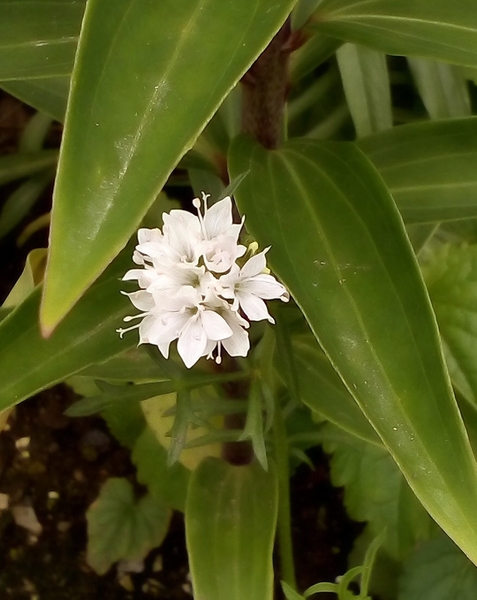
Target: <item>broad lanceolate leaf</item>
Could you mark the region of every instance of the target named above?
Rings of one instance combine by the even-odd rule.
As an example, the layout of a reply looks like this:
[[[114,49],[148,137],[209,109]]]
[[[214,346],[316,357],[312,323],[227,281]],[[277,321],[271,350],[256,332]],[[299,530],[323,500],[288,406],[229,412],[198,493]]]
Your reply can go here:
[[[321,346],[399,466],[411,487],[431,515],[473,560],[477,562],[477,469],[464,426],[457,408],[445,367],[434,316],[411,248],[398,213],[387,190],[366,157],[352,144],[327,144],[305,140],[291,141],[278,151],[268,152],[244,138],[238,140],[232,149],[231,164],[232,175],[249,169],[250,173],[236,193],[240,209],[246,215],[249,229],[263,247],[271,244],[270,263],[300,306]]]
[[[0,323],[0,410],[18,403],[32,395],[68,377],[89,365],[102,361],[129,348],[137,342],[134,334],[121,339],[115,330],[129,309],[120,293],[121,285],[119,278],[125,271],[130,260],[129,256],[123,256],[116,261],[97,283],[82,299],[68,317],[48,340],[41,336],[38,324],[38,314],[40,299],[40,287],[35,291]]]
[[[49,333],[125,244],[179,160],[192,145],[226,95],[268,43],[287,17],[296,0],[236,0],[218,3],[214,0],[148,1],[124,0],[91,0],[87,6],[74,72],[53,206],[50,261],[41,313],[42,329]]]
[[[363,44],[389,54],[419,56],[462,65],[477,66],[477,13],[474,0],[461,0],[457,2],[429,2],[429,0],[324,0],[319,6],[315,16],[315,26],[318,31],[347,41]]]
[[[347,101],[358,138],[391,128],[393,123],[390,84],[385,55],[361,45],[345,44],[338,49],[336,54]]]
[[[381,441],[358,406],[312,335],[295,338],[293,346],[299,383],[299,390],[302,401],[312,410],[319,413],[323,417],[361,439],[382,446]]]
[[[471,117],[443,122],[428,122],[402,126],[359,140],[358,145],[367,155],[377,168],[391,192],[405,221],[409,223],[427,222],[460,219],[477,216],[477,174],[475,166],[477,159],[477,118]]]
[[[87,559],[89,564],[100,574],[106,573],[114,562],[121,559],[130,560],[142,560],[151,549],[161,544],[167,532],[171,512],[161,499],[150,493],[136,501],[132,486],[127,479],[111,478],[104,485],[98,498],[89,509],[87,513],[88,527],[88,540]]]
[[[456,388],[477,408],[477,246],[471,245],[462,247],[446,246],[435,253],[425,265],[423,269],[430,296],[438,321],[450,374]]]
[[[273,600],[272,552],[277,514],[277,484],[273,469],[266,472],[256,462],[247,466],[233,466],[218,459],[210,458],[204,461],[192,475],[186,506],[186,533],[194,596],[195,600]]]
[[[35,0],[0,0],[0,80],[17,80],[27,78],[39,78],[71,73],[82,18],[85,4],[84,0]]]
[[[477,596],[477,569],[447,536],[443,535],[438,538],[430,540],[420,545],[405,564],[403,573],[400,579],[399,586],[398,600],[446,600],[450,599],[467,600],[474,600]]]

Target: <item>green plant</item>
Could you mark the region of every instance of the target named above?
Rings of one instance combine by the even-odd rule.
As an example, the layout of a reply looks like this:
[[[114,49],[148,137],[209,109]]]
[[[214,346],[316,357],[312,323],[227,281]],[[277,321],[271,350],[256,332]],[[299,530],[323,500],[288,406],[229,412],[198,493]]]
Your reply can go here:
[[[477,471],[474,453],[476,397],[476,317],[477,119],[473,114],[477,60],[477,8],[473,0],[450,3],[439,0],[259,0],[158,2],[131,0],[48,1],[0,0],[0,87],[65,124],[56,178],[45,281],[25,298],[18,297],[0,325],[0,408],[6,410],[44,388],[73,377],[86,396],[69,410],[75,416],[101,411],[118,438],[131,447],[140,482],[148,485],[148,493],[136,502],[126,481],[110,480],[89,515],[92,563],[103,572],[118,558],[139,556],[163,539],[171,508],[185,510],[194,595],[198,599],[273,597],[272,548],[277,527],[286,597],[297,599],[290,536],[289,457],[318,442],[331,454],[332,480],[343,487],[350,516],[369,522],[353,556],[365,571],[350,570],[340,584],[316,584],[304,596],[326,589],[350,598],[347,581],[361,572],[363,598],[376,588],[384,597],[415,598],[419,569],[435,597],[447,598],[442,574],[426,569],[426,554],[464,563],[472,575],[477,558]],[[244,246],[268,248],[268,265],[291,294],[292,303],[270,307],[276,326],[254,322],[250,328],[251,351],[216,366],[204,360],[188,371],[176,354],[167,359],[153,348],[133,350],[137,334],[116,335],[122,319],[131,311],[119,280],[132,267],[129,241],[141,224],[154,227],[154,216],[175,206],[167,199],[198,197],[203,190],[215,200],[232,193],[245,222]],[[47,181],[56,153],[43,150],[41,131],[16,155],[1,159],[0,182],[26,177],[37,186]],[[123,536],[112,554],[94,544],[108,509],[134,533],[133,540]],[[385,528],[372,582],[368,578],[375,545],[364,560],[362,549]],[[378,574],[386,560],[402,578],[386,589]],[[302,429],[293,427],[304,405],[308,408]],[[474,574],[461,592],[476,595]],[[10,227],[3,213],[0,230]],[[107,535],[122,535],[111,525]]]

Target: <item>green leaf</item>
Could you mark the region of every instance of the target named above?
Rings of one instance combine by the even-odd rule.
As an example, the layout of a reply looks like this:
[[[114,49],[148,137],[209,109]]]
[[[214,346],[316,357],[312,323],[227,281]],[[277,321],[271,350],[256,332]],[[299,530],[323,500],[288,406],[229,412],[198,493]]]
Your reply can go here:
[[[436,251],[424,265],[423,270],[431,299],[438,321],[450,374],[454,385],[473,405],[477,408],[477,245],[459,247],[445,246]]]
[[[447,536],[443,536],[426,542],[419,546],[406,562],[404,572],[400,580],[398,600],[422,600],[426,599],[441,600],[457,599],[462,600],[474,600],[477,596],[477,569]]]
[[[27,214],[54,178],[54,171],[52,170],[34,175],[24,182],[11,194],[7,198],[0,212],[0,238],[4,237],[18,225]]]
[[[225,97],[268,43],[287,17],[296,0],[235,0],[228,2],[209,0],[183,0],[171,6],[169,2],[136,2],[132,0],[89,0],[76,59],[55,192],[50,239],[51,248],[41,313],[42,330],[50,332],[126,243],[179,160],[192,145]]]
[[[302,401],[311,409],[318,414],[361,439],[382,446],[381,441],[344,385],[338,374],[333,368],[329,360],[311,335],[296,337],[294,341],[295,358],[298,370],[300,392]]]
[[[348,514],[356,521],[368,521],[371,534],[376,537],[386,528],[386,534],[382,546],[395,560],[401,560],[406,557],[417,541],[428,538],[433,530],[433,523],[412,491],[387,450],[358,439],[330,425],[324,426],[333,441],[327,441],[325,436],[323,446],[326,452],[332,455],[330,463],[332,484],[337,487],[344,487],[344,499]]]
[[[272,468],[267,473],[255,462],[246,466],[233,466],[218,459],[209,458],[202,462],[191,478],[186,509],[186,536],[195,600],[273,600],[273,588],[272,552],[277,514],[277,481]]]
[[[369,46],[387,54],[419,56],[467,66],[477,66],[477,15],[474,0],[462,0],[450,4],[446,2],[429,2],[429,0],[323,0],[314,15],[315,29],[319,32],[348,41]]]
[[[146,423],[143,412],[139,402],[134,403],[123,403],[108,408],[103,411],[101,416],[105,419],[109,430],[120,443],[132,449],[145,429]]]
[[[406,223],[430,222],[477,217],[477,178],[475,166],[477,159],[477,117],[463,119],[406,125],[359,140],[358,145],[364,151],[374,164],[391,192]]]
[[[466,117],[471,115],[471,106],[468,86],[461,69],[455,66],[417,58],[409,58],[408,62],[417,88],[428,113],[432,119],[438,119]]]
[[[243,432],[239,438],[240,441],[250,439],[255,456],[264,470],[268,470],[268,461],[264,437],[263,416],[262,395],[259,382],[255,379],[251,384],[248,401],[248,406],[245,425]]]
[[[160,499],[151,494],[147,494],[137,501],[135,500],[132,486],[128,480],[119,478],[109,478],[101,489],[99,497],[87,511],[88,533],[87,562],[96,572],[101,575],[107,572],[114,562],[121,560],[142,560],[151,549],[161,544],[167,532],[170,518],[170,511]]]
[[[289,585],[285,582],[281,580],[281,584],[286,600],[305,600],[303,596],[299,594]]]
[[[0,157],[0,185],[39,173],[47,169],[55,166],[59,153],[55,150],[42,150],[37,152],[12,154]]]
[[[47,77],[71,73],[81,23],[85,4],[84,0],[64,0],[60,2],[56,0],[0,0],[0,80],[14,80]]]
[[[236,195],[240,210],[246,215],[249,230],[263,247],[273,246],[269,253],[270,264],[291,292],[332,364],[392,455],[411,487],[430,514],[473,560],[477,562],[477,470],[474,458],[446,371],[434,315],[411,247],[392,199],[373,167],[355,145],[344,143],[327,144],[309,140],[295,140],[270,153],[242,137],[231,149],[231,175],[251,169]]]
[[[139,482],[147,486],[153,494],[162,498],[168,505],[177,510],[184,512],[190,471],[177,461],[173,466],[169,467],[167,463],[167,451],[158,441],[155,435],[150,428],[146,427],[134,446],[131,458],[137,469],[137,478]]]
[[[0,87],[10,94],[33,107],[46,113],[58,121],[63,122],[66,110],[66,107],[70,84],[70,76],[49,77],[49,78],[17,80],[5,82],[0,82]]]
[[[390,84],[385,55],[363,46],[352,44],[345,44],[338,49],[336,54],[347,101],[358,138],[391,128],[393,123]]]
[[[129,258],[126,254],[115,261],[98,282],[91,288],[57,330],[48,339],[42,338],[38,324],[38,313],[40,301],[40,288],[36,289],[29,297],[6,317],[0,324],[0,371],[2,375],[0,382],[0,410],[13,406],[32,395],[61,381],[89,365],[102,361],[131,347],[138,342],[134,334],[121,339],[115,330],[128,311],[128,307],[120,293],[121,285],[119,278],[125,271]]]
[[[144,348],[140,346],[139,348],[130,349],[124,353],[110,358],[106,361],[101,363],[92,365],[81,371],[78,375],[90,377],[97,379],[128,382],[163,381],[170,378],[163,371],[157,363],[153,361]]]
[[[334,54],[337,49],[341,46],[342,42],[334,38],[323,35],[317,33],[310,38],[304,45],[291,55],[290,68],[290,77],[293,83],[297,83],[301,79],[313,71]]]

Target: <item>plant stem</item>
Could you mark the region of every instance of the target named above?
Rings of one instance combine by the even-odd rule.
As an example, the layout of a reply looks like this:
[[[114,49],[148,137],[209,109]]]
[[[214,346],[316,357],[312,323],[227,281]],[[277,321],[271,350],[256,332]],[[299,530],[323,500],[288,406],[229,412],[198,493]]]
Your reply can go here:
[[[242,104],[242,129],[244,133],[248,133],[267,149],[277,148],[282,138],[284,110],[288,86],[288,66],[290,50],[287,46],[290,36],[290,23],[289,18],[272,40],[269,45],[250,68],[242,80],[243,85]]]
[[[281,568],[281,578],[296,591],[296,580],[293,555],[293,548],[291,530],[291,515],[289,478],[290,480],[288,443],[282,413],[280,406],[276,406],[274,414],[273,431],[275,462],[276,462],[278,483],[279,498],[278,511],[278,537]]]

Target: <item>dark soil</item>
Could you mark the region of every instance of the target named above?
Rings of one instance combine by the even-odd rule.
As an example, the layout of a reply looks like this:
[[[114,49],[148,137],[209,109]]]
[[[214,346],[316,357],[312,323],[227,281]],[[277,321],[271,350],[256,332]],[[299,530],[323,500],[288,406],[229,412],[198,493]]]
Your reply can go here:
[[[57,386],[21,404],[11,415],[8,426],[0,435],[0,493],[8,496],[8,507],[0,511],[0,599],[5,600],[124,600],[158,598],[162,600],[186,600],[191,598],[182,514],[175,514],[163,545],[148,555],[141,573],[119,573],[115,566],[104,576],[99,576],[86,564],[86,510],[96,497],[103,482],[109,477],[135,477],[128,451],[117,444],[101,418],[68,419],[62,414],[72,400],[70,390],[65,386]],[[346,570],[346,557],[360,526],[348,520],[343,508],[341,491],[331,487],[326,457],[318,448],[309,453],[315,466],[314,471],[305,465],[300,466],[291,482],[294,542],[298,583],[301,590],[319,581],[332,581]],[[19,227],[0,243],[0,304],[22,271],[28,250],[47,245],[47,231],[38,232],[24,248],[16,248],[17,236],[28,222],[49,209],[49,200],[46,196],[30,213]],[[15,152],[19,134],[33,111],[0,91],[0,154]],[[12,511],[17,507],[30,507],[37,520],[38,531],[32,532],[16,523]],[[10,185],[0,189],[0,206],[11,190]],[[53,139],[59,135],[59,125],[52,132]]]

